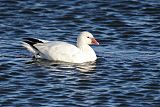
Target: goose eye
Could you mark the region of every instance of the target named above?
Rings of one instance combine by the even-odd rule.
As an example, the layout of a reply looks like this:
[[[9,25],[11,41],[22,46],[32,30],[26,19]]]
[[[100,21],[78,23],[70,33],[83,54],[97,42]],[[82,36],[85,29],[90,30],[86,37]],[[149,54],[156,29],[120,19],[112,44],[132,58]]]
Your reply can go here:
[[[87,38],[89,38],[88,36]]]

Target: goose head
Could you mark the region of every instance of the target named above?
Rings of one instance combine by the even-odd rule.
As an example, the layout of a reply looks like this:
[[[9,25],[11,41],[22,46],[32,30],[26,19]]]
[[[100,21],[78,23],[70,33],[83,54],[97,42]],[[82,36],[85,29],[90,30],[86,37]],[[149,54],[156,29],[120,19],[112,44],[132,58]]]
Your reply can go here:
[[[86,31],[82,31],[84,32],[81,32],[77,39],[77,46],[84,45],[91,45],[92,44],[99,45],[99,44],[91,33]]]

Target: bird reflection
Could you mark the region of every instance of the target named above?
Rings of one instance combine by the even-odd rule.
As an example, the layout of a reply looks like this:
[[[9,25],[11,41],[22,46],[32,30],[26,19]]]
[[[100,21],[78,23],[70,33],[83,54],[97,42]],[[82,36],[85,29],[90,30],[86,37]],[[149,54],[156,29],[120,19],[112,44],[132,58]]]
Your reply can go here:
[[[42,59],[34,59],[31,61],[25,63],[28,64],[36,64],[42,66],[48,67],[59,70],[77,70],[83,72],[91,72],[95,71],[96,66],[96,62],[90,62],[79,64],[70,63],[57,61],[50,61]]]
[[[88,62],[86,63],[78,64],[76,65],[76,69],[82,72],[91,72],[95,71],[96,66],[96,62]]]

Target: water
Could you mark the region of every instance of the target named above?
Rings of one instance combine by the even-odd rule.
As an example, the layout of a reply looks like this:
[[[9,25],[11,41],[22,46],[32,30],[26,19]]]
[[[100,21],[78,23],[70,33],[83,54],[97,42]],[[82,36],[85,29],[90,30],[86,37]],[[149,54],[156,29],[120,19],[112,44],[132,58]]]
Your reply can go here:
[[[15,107],[60,107],[64,106],[69,107],[90,107],[94,106],[101,107],[139,107],[143,106],[148,107],[160,107],[160,7],[160,1],[156,0],[118,0],[102,1],[92,0],[88,1],[82,0],[65,1],[55,0],[31,0],[27,1],[19,0],[14,1],[10,0],[1,0],[0,3],[0,79],[0,106]],[[66,41],[75,44],[76,36],[82,31],[89,31],[97,38],[100,43],[100,46],[93,46],[98,56],[98,60],[92,63],[78,64],[80,65],[56,62],[51,62],[44,60],[33,60],[31,54],[19,44],[23,37],[33,37],[50,40],[57,40]]]

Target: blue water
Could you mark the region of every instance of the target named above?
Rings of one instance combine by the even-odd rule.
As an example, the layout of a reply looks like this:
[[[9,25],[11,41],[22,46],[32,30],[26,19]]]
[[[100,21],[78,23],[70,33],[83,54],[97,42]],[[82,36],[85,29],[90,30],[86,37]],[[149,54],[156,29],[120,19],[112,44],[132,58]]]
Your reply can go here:
[[[26,1],[20,0],[1,0],[0,3],[0,107],[82,107],[159,107],[160,105],[160,0],[99,0],[101,1],[93,0],[75,0],[71,1],[55,0],[30,0]],[[97,61],[92,63],[74,64],[42,60],[38,60],[32,59],[32,55],[27,50],[21,46],[22,37],[32,37],[50,40],[55,40],[66,41],[75,44],[77,35],[82,31],[89,31],[96,37],[100,44],[99,46],[92,46],[96,52],[98,57]]]

